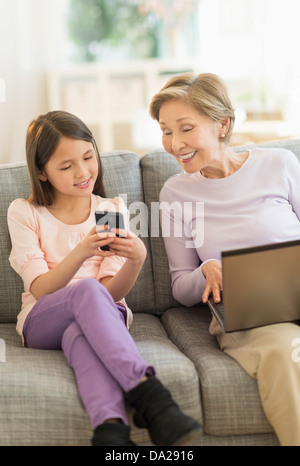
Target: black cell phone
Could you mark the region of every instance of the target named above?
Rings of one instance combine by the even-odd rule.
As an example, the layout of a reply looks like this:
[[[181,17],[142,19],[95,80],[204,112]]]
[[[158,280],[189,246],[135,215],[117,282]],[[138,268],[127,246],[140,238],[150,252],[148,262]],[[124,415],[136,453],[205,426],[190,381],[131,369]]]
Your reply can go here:
[[[121,212],[107,211],[95,211],[96,226],[97,225],[108,225],[109,229],[104,231],[109,231],[113,228],[121,229],[125,229],[125,226],[123,214]],[[101,247],[101,250],[106,251],[110,250],[108,245]]]

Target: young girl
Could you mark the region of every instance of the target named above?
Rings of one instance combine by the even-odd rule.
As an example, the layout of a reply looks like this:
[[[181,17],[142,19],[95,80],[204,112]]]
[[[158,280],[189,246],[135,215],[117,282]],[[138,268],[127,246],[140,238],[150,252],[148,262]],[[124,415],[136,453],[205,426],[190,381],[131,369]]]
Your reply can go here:
[[[143,360],[128,330],[133,316],[125,303],[124,298],[135,283],[146,256],[146,250],[142,241],[126,229],[119,238],[107,232],[96,233],[94,210],[106,210],[121,211],[127,216],[125,205],[120,198],[105,199],[100,157],[93,135],[82,121],[69,113],[57,111],[41,116],[30,124],[27,135],[26,147],[27,161],[33,193],[28,200],[17,199],[8,208],[8,223],[12,244],[10,260],[12,266],[23,279],[25,291],[22,298],[22,309],[18,317],[17,329],[26,347],[41,349],[62,349],[69,364],[74,370],[80,395],[89,415],[94,431],[92,442],[93,446],[110,445],[133,445],[129,437],[129,429],[125,406],[125,397],[135,409],[135,422],[140,427],[147,427],[153,442],[159,445],[182,444],[190,439],[199,427],[195,421],[181,413],[168,392],[155,376],[155,370]],[[109,251],[100,250],[109,244]]]

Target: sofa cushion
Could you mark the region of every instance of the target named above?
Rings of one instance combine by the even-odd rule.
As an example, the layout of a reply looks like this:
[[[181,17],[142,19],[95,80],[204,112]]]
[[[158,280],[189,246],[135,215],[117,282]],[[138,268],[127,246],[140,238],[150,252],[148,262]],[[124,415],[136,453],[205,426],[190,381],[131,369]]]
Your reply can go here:
[[[12,201],[17,198],[27,198],[30,193],[30,186],[26,164],[21,163],[2,165],[0,169],[0,184],[1,188],[0,197],[0,322],[15,322],[18,313],[21,307],[21,295],[23,291],[23,286],[22,281],[10,266],[8,259],[11,247],[7,225],[7,208]]]
[[[140,159],[136,154],[125,151],[115,151],[101,154],[104,174],[104,181],[107,197],[121,196],[124,200],[130,213],[130,221],[134,224],[133,220],[136,215],[136,205],[144,205],[144,197],[141,174]],[[150,254],[150,244],[148,236],[142,238],[146,246],[148,253],[146,260],[139,276],[131,292],[127,295],[126,300],[130,308],[135,312],[144,312],[155,313],[153,276],[152,265]],[[138,216],[143,224],[148,225],[148,218],[143,208]]]
[[[293,139],[289,140],[276,141],[272,142],[262,143],[255,144],[255,147],[278,148],[282,148],[290,150],[295,153],[295,154],[298,158],[300,161],[300,139]],[[252,147],[253,147],[253,144],[245,144],[247,145],[233,147],[232,149],[236,152],[243,152],[247,150]]]
[[[165,251],[163,239],[161,236],[161,230],[159,226],[159,214],[158,210],[159,202],[159,193],[165,181],[171,176],[181,171],[181,167],[172,156],[161,150],[156,150],[142,157],[141,162],[142,170],[145,201],[148,209],[149,217],[150,241],[152,257],[155,292],[155,307],[157,312],[162,314],[164,310],[180,304],[172,297],[171,282],[167,256]]]
[[[130,331],[142,356],[148,363],[153,364],[157,372],[157,376],[167,388],[171,391],[173,399],[179,405],[183,412],[197,420],[202,426],[202,412],[200,394],[199,379],[193,363],[183,354],[178,349],[169,339],[158,317],[146,314],[135,314]],[[148,437],[147,431],[132,428],[136,440],[141,444],[145,444],[142,436]]]
[[[6,351],[5,362],[0,362],[0,410],[1,414],[0,429],[0,445],[18,446],[27,445],[89,445],[92,434],[92,430],[88,416],[78,394],[73,370],[68,365],[62,351],[35,350],[22,347],[21,340],[16,333],[14,324],[0,324],[0,334],[5,343]],[[146,314],[135,314],[131,332],[135,338],[142,357],[150,364],[156,367],[157,375],[172,393],[172,395],[183,411],[194,417],[201,423],[202,417],[199,389],[199,380],[194,365],[169,340],[158,317]],[[151,444],[147,431],[133,427],[132,432],[132,439],[139,444]],[[132,412],[129,408],[128,413],[132,418]]]
[[[203,428],[205,433],[213,435],[237,435],[273,432],[272,428],[265,416],[260,400],[256,380],[248,375],[236,361],[226,354],[220,351],[217,341],[208,331],[211,315],[206,305],[202,305],[192,308],[176,308],[167,310],[161,319],[171,341],[194,363],[200,379],[201,395],[203,406]]]
[[[35,350],[22,347],[20,338],[16,333],[15,324],[0,324],[0,336],[5,341],[6,351],[6,362],[0,364],[0,410],[1,414],[0,431],[0,445],[16,446],[31,445],[89,445],[92,432],[89,419],[79,397],[72,369],[68,365],[62,351]]]

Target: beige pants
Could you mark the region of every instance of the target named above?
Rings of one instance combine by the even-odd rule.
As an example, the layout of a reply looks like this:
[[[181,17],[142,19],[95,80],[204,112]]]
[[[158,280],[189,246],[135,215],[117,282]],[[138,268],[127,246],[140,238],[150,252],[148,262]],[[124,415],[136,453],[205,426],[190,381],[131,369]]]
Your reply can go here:
[[[265,413],[277,436],[281,445],[288,446],[300,446],[300,327],[292,323],[277,324],[239,332],[229,333],[223,333],[218,323],[213,318],[210,328],[210,332],[217,337],[221,349],[241,364],[249,375],[257,379],[261,400]]]

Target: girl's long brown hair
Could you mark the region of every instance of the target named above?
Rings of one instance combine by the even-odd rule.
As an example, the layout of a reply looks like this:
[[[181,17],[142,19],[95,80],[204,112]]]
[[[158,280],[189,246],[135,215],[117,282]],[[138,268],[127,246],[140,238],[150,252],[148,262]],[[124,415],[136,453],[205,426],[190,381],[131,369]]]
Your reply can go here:
[[[82,120],[70,113],[62,111],[53,111],[39,117],[30,124],[27,132],[26,143],[26,154],[27,162],[32,189],[32,193],[28,200],[39,205],[48,206],[52,204],[53,200],[53,190],[51,184],[47,181],[41,181],[38,177],[37,170],[42,172],[59,144],[61,137],[82,140],[92,143],[96,154],[98,165],[98,176],[94,188],[93,193],[102,197],[106,197],[103,182],[103,172],[101,160],[98,148],[92,133]]]

